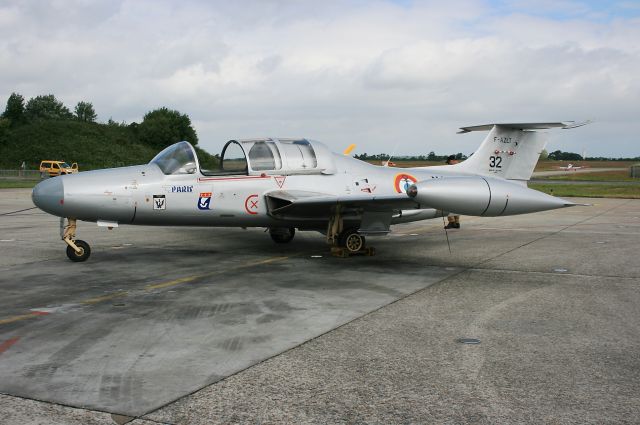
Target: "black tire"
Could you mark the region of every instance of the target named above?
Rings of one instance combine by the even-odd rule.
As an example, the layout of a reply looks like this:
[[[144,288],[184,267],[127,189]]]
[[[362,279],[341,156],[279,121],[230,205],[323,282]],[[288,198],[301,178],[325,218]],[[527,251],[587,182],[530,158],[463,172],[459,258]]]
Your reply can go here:
[[[89,244],[84,241],[80,240],[75,240],[74,243],[81,249],[81,253],[77,253],[71,246],[67,246],[66,252],[68,257],[71,261],[78,262],[82,262],[87,260],[91,254],[91,250]]]
[[[295,235],[295,228],[289,228],[287,229],[270,229],[270,235],[273,241],[281,244],[288,243],[292,241]]]
[[[340,234],[339,241],[339,245],[344,248],[350,253],[356,253],[362,251],[365,247],[366,240],[364,236],[360,235],[357,228],[351,228],[345,230]]]

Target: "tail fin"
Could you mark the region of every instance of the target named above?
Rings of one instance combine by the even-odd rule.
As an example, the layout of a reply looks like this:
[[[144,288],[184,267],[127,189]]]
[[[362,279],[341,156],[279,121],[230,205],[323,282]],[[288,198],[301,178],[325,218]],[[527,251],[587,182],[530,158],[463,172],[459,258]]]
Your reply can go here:
[[[464,162],[454,165],[459,171],[477,174],[496,176],[510,180],[529,180],[537,163],[539,157],[547,142],[548,136],[547,132],[538,132],[534,130],[553,128],[572,128],[589,123],[575,124],[571,122],[559,122],[555,123],[526,123],[504,124],[491,124],[469,127],[463,127],[459,133],[465,133],[473,131],[490,131],[476,152]]]

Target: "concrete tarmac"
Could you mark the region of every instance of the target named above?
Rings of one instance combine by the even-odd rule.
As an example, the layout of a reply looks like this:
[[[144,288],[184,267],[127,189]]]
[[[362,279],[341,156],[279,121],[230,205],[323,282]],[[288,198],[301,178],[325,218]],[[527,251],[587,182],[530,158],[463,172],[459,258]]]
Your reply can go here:
[[[374,257],[332,258],[320,234],[300,232],[291,244],[276,246],[262,230],[123,227],[111,231],[81,222],[78,236],[92,244],[93,255],[86,264],[67,261],[58,233],[58,219],[34,209],[0,216],[0,417],[3,423],[105,424],[204,423],[634,423],[640,414],[640,265],[636,259],[640,233],[640,200],[579,199],[596,205],[504,218],[463,218],[461,229],[449,231],[450,255],[441,221],[435,220],[396,226],[389,237],[368,239],[379,253]],[[0,215],[30,207],[29,190],[0,190]],[[478,339],[479,344],[461,344],[460,338]]]

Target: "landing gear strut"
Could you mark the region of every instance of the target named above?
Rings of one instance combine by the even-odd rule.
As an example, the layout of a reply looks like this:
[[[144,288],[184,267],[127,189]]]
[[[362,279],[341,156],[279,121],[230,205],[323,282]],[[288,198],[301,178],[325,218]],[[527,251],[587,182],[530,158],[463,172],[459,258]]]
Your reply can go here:
[[[65,227],[63,217],[61,220],[61,232],[62,240],[68,245],[67,247],[66,254],[71,261],[77,262],[81,262],[85,261],[89,258],[91,251],[89,244],[84,241],[75,239],[77,226],[75,218],[67,218],[67,224]]]

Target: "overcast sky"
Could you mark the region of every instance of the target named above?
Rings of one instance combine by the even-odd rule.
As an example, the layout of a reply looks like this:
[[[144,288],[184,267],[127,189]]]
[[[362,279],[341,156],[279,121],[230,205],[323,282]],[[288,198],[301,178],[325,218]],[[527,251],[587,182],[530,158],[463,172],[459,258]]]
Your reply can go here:
[[[217,154],[226,140],[259,136],[304,137],[323,141],[336,151],[356,142],[357,152],[411,154],[473,152],[484,134],[455,135],[458,127],[485,123],[595,119],[595,123],[578,129],[553,131],[547,149],[580,152],[585,148],[588,156],[640,156],[640,1],[570,1],[555,0],[473,1],[236,1],[52,0],[48,1],[0,0],[0,101],[3,107],[11,91],[27,97],[52,93],[72,109],[80,99],[93,102],[99,121],[140,122],[145,112],[164,105],[190,115],[203,148]]]

